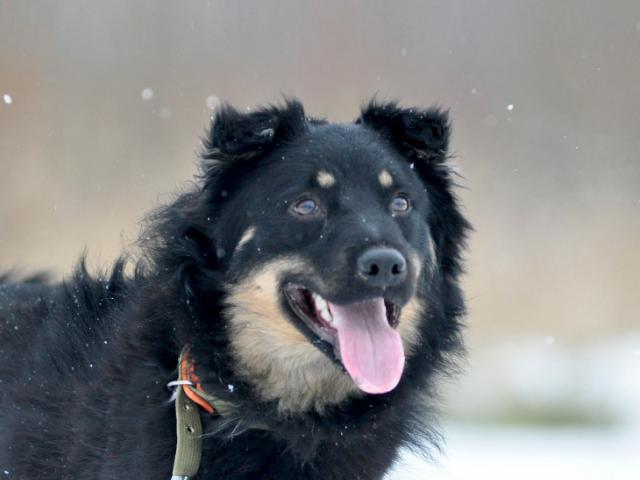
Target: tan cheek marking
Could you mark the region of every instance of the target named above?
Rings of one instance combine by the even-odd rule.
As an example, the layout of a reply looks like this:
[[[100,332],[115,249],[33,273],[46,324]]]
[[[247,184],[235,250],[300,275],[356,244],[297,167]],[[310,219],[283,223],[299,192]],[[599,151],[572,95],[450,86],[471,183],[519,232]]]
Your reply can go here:
[[[425,310],[423,301],[414,295],[410,300],[403,308],[399,320],[398,331],[402,339],[405,350],[405,354],[408,356],[412,355],[416,347],[421,341],[420,329]],[[422,263],[420,255],[415,251],[411,250],[409,254],[409,259],[414,268],[415,274],[415,281],[420,283],[420,277],[422,270]]]
[[[278,402],[278,408],[284,415],[312,410],[322,412],[329,406],[338,404],[360,393],[351,379],[341,371],[294,326],[280,307],[279,279],[284,272],[311,271],[311,267],[298,257],[288,257],[271,262],[238,284],[228,288],[225,313],[229,321],[228,325],[231,342],[231,352],[238,375],[254,385],[258,394],[265,400]]]
[[[437,261],[435,247],[435,243],[433,240],[432,236],[429,234],[427,241],[428,241],[428,250],[429,254],[428,265],[432,273],[434,271],[437,265]]]
[[[324,188],[329,188],[333,186],[336,182],[334,175],[324,170],[320,170],[318,173],[316,178],[319,185]]]
[[[380,183],[384,188],[388,188],[392,185],[393,181],[393,178],[389,172],[386,169],[381,171],[378,177]]]
[[[406,356],[412,355],[416,347],[421,341],[420,327],[424,312],[424,307],[422,301],[415,296],[403,307],[399,320],[399,323],[397,328],[402,340]]]
[[[416,280],[419,280],[420,274],[422,273],[423,263],[429,273],[433,273],[437,265],[435,246],[432,236],[429,234],[427,238],[427,242],[428,258],[423,262],[420,256],[416,251],[412,249],[409,253],[409,259],[416,272],[415,275]]]
[[[409,258],[410,262],[411,263],[415,270],[415,278],[417,282],[419,278],[422,270],[422,263],[420,257],[420,256],[416,251],[412,250],[411,250],[409,254]]]
[[[253,225],[244,232],[237,245],[236,246],[235,251],[237,252],[255,236],[256,229]]]

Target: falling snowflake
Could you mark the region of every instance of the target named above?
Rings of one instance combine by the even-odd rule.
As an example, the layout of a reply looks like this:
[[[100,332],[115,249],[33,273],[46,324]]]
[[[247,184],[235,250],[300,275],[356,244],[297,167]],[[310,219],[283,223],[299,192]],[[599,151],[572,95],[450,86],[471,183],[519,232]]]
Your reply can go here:
[[[215,95],[210,95],[206,97],[206,104],[208,108],[212,110],[217,108],[220,104],[221,103],[219,98]]]
[[[143,89],[141,93],[141,96],[143,100],[148,101],[152,99],[154,95],[154,92],[152,88],[148,87],[144,89]]]
[[[13,100],[11,95],[7,94],[4,94],[3,96],[3,100],[5,104],[9,105],[12,104]]]
[[[507,110],[509,111],[513,111],[514,109],[514,104],[508,104],[507,106]]]

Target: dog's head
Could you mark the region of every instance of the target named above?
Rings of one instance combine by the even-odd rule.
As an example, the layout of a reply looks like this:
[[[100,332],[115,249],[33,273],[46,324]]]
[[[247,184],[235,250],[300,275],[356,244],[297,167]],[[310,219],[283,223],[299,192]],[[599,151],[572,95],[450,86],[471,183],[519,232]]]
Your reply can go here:
[[[202,192],[198,195],[198,225],[184,234],[200,253],[199,275],[214,272],[223,289],[221,328],[227,332],[234,373],[253,386],[263,399],[277,401],[283,411],[321,409],[361,394],[381,394],[394,390],[401,380],[406,363],[422,341],[428,310],[441,308],[439,296],[446,294],[440,283],[447,281],[447,268],[455,278],[451,263],[457,260],[458,251],[447,244],[457,232],[449,231],[452,213],[461,222],[449,189],[448,171],[445,166],[449,134],[448,114],[438,109],[403,109],[392,103],[369,103],[354,123],[337,124],[306,118],[300,102],[288,100],[283,106],[242,113],[226,105],[217,114],[205,142]],[[197,280],[187,286],[198,296]]]

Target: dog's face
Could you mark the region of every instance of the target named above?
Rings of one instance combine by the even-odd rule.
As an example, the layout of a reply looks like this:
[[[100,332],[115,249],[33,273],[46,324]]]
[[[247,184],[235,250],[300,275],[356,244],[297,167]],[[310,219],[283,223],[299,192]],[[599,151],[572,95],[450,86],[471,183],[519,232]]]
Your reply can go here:
[[[321,410],[355,395],[388,393],[399,384],[408,357],[418,342],[428,302],[426,287],[435,271],[436,251],[429,220],[434,209],[428,187],[416,168],[416,162],[428,163],[445,152],[448,128],[446,116],[436,111],[386,110],[372,104],[355,124],[334,124],[305,120],[299,104],[291,103],[286,106],[243,115],[228,107],[218,114],[208,146],[212,172],[209,187],[216,210],[212,235],[216,240],[216,256],[225,273],[225,316],[236,373],[253,385],[264,399],[277,401],[283,411]]]

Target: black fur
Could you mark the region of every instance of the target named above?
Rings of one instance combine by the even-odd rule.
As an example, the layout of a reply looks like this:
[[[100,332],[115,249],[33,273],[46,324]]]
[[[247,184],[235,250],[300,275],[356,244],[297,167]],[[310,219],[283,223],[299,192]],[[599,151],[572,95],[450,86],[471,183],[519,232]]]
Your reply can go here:
[[[60,284],[50,284],[45,280],[20,281],[5,275],[0,286],[0,470],[17,479],[169,479],[175,446],[175,418],[166,383],[174,379],[178,356],[184,345],[189,345],[206,389],[236,404],[242,415],[229,419],[205,415],[204,456],[197,479],[380,479],[402,446],[417,446],[438,440],[430,410],[423,397],[433,398],[435,374],[451,372],[451,358],[462,349],[460,320],[465,310],[458,280],[461,270],[461,254],[469,225],[461,214],[453,190],[452,174],[446,163],[450,127],[447,114],[437,109],[403,109],[392,103],[369,103],[354,124],[336,125],[305,117],[301,103],[290,99],[283,104],[243,114],[226,105],[218,113],[204,142],[202,170],[197,186],[151,216],[141,241],[144,254],[132,275],[125,275],[125,260],[118,261],[109,275],[89,276],[82,263],[73,277]],[[334,296],[347,302],[363,294],[363,287],[350,280],[348,270],[322,269],[324,264],[343,265],[360,246],[379,242],[419,249],[422,261],[430,260],[424,246],[427,233],[433,238],[437,265],[430,274],[424,273],[417,288],[428,307],[422,322],[422,341],[415,355],[408,359],[400,385],[388,394],[364,396],[322,413],[279,414],[276,404],[259,399],[252,385],[235,376],[222,302],[226,286],[242,280],[259,263],[282,254],[301,250],[330,279]],[[342,190],[332,218],[323,222],[294,223],[278,200],[290,183],[293,192],[307,187],[299,184],[319,165],[344,169],[350,174],[336,179]],[[358,187],[378,162],[385,161],[407,179],[407,188],[415,190],[415,215],[403,220],[386,218],[375,205],[380,194]],[[247,226],[258,224],[257,246],[234,254],[234,248]],[[245,428],[256,423],[267,424],[268,430]],[[367,219],[366,230],[358,230],[360,216]],[[408,289],[392,293],[405,300]]]

